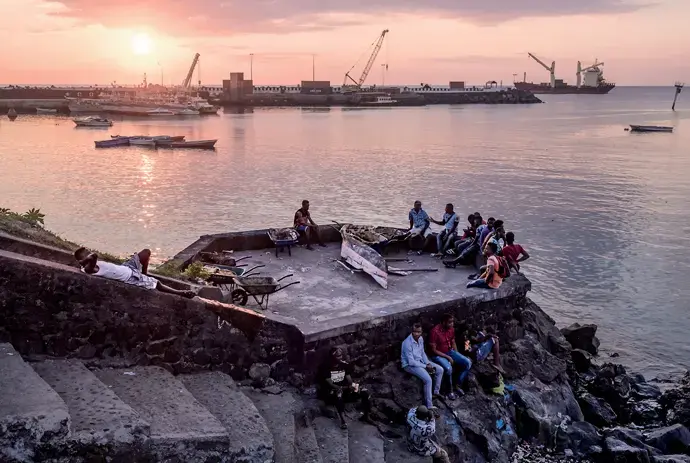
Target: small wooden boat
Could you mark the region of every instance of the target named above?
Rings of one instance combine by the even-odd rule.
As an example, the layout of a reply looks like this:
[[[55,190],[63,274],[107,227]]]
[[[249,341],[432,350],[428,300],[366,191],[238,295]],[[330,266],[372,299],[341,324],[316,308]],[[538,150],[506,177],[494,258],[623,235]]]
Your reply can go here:
[[[168,109],[162,108],[158,108],[150,110],[145,113],[149,116],[153,116],[157,117],[164,116],[174,116],[175,114],[174,112]]]
[[[173,148],[186,148],[209,149],[213,149],[217,141],[218,140],[199,140],[197,141],[190,141],[172,142],[168,144],[164,145]]]
[[[129,138],[122,137],[120,138],[112,138],[108,140],[99,141],[95,141],[95,148],[102,148],[118,146],[124,146],[129,145]]]
[[[179,116],[199,116],[200,114],[201,113],[197,110],[192,108],[187,108],[175,111],[175,114]]]
[[[673,132],[673,127],[665,126],[654,126],[634,125],[630,125],[630,132],[664,132],[668,133]]]
[[[57,114],[57,109],[38,108],[36,108],[36,113],[39,114]]]
[[[86,117],[82,118],[77,118],[73,119],[73,121],[77,127],[109,127],[113,125],[112,121],[104,118],[96,117]]]
[[[17,117],[17,113],[15,109],[14,108],[10,108],[8,111],[7,116],[11,121],[14,121]]]
[[[175,142],[184,141],[185,136],[171,136],[167,135],[153,136],[150,137],[146,136],[129,136],[111,135],[111,139],[120,139],[143,138],[149,138],[155,140],[156,142],[163,141]]]
[[[352,267],[356,269],[360,269],[371,276],[377,283],[385,289],[387,289],[388,275],[388,268],[386,260],[376,251],[369,244],[376,244],[385,242],[388,239],[383,235],[375,231],[374,227],[368,227],[345,224],[340,230],[342,239],[341,250],[341,258]]]

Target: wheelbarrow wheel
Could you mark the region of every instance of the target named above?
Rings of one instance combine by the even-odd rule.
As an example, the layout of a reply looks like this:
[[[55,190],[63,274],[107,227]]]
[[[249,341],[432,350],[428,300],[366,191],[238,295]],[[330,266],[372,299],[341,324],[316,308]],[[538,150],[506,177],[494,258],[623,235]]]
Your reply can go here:
[[[248,299],[248,294],[244,289],[238,288],[231,292],[231,298],[233,303],[237,305],[244,305],[247,303]]]

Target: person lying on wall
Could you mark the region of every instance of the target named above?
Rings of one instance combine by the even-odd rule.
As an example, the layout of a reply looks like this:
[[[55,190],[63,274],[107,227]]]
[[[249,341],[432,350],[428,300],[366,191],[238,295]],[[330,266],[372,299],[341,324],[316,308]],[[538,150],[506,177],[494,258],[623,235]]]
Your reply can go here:
[[[97,254],[89,251],[86,248],[82,247],[75,251],[74,255],[84,273],[112,280],[119,281],[135,286],[149,290],[155,290],[188,298],[192,298],[196,296],[195,291],[185,290],[177,290],[163,284],[155,278],[148,275],[148,269],[151,253],[150,249],[145,249],[133,255],[121,265],[103,261],[99,261]]]

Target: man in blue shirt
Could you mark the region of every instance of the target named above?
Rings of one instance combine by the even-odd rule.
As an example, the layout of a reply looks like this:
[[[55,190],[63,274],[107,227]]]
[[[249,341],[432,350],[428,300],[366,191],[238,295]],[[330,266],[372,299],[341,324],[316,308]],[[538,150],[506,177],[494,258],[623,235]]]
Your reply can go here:
[[[443,225],[444,229],[437,235],[437,256],[442,256],[449,247],[454,244],[457,228],[459,224],[459,218],[454,211],[454,207],[452,203],[448,203],[446,206],[442,221],[437,221],[430,217],[431,222],[439,225]]]
[[[421,246],[420,251],[426,248],[433,233],[430,228],[430,219],[427,213],[423,210],[421,201],[417,200],[414,204],[414,206],[410,211],[408,215],[410,226],[410,239],[420,236],[424,239],[423,243]]]
[[[421,379],[424,384],[425,405],[431,410],[435,409],[432,402],[432,386],[433,388],[433,395],[439,395],[444,369],[439,365],[429,361],[424,349],[424,342],[422,336],[422,327],[420,323],[415,323],[411,334],[402,342],[401,357],[401,363],[404,370],[409,373]],[[434,378],[432,381],[432,374]]]

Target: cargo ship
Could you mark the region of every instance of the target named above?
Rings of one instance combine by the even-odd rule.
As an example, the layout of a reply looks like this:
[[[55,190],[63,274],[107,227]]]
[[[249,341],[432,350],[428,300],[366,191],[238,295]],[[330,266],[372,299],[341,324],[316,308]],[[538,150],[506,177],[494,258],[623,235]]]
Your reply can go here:
[[[517,89],[531,92],[535,94],[608,94],[616,85],[615,83],[607,82],[603,75],[603,62],[595,61],[593,65],[583,68],[581,62],[577,62],[576,85],[570,85],[566,83],[561,79],[555,79],[555,60],[549,66],[532,54],[528,52],[528,56],[533,59],[543,67],[550,73],[550,82],[546,83],[535,83],[526,81],[526,72],[522,82],[513,82]]]

